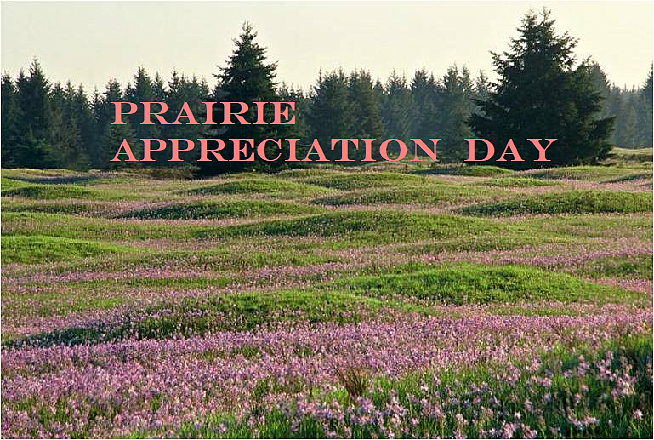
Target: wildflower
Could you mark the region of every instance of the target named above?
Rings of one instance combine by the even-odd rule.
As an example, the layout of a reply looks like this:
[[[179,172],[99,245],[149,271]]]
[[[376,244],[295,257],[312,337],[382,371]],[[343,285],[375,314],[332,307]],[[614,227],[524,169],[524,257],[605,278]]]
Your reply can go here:
[[[515,424],[511,423],[507,423],[502,427],[505,438],[512,438],[517,427]]]
[[[533,412],[533,406],[531,402],[532,401],[526,400],[525,401],[525,407],[529,412]]]
[[[598,422],[600,421],[596,418],[589,415],[585,415],[583,423],[587,426],[600,423]]]
[[[525,425],[522,426],[523,430],[523,437],[527,439],[533,439],[537,437],[538,431],[536,430],[532,430],[529,426]]]

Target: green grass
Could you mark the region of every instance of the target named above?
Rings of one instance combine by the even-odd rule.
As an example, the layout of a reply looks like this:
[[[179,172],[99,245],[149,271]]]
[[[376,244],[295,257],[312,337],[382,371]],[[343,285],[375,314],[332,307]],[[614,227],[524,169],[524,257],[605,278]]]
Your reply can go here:
[[[28,202],[22,201],[18,202],[10,199],[2,202],[2,210],[5,212],[29,212],[38,213],[87,215],[96,214],[100,214],[108,212],[115,208],[113,204],[108,203],[96,202],[61,201],[49,202]]]
[[[91,240],[101,237],[105,240],[133,241],[158,238],[182,239],[196,236],[210,228],[205,226],[182,224],[176,225],[151,223],[138,220],[93,218],[82,217],[73,215],[23,212],[2,213],[2,232],[4,236],[15,235],[41,235],[84,239]]]
[[[505,187],[522,187],[545,186],[553,186],[558,185],[558,182],[532,178],[528,177],[501,177],[482,181],[476,184],[482,186]]]
[[[90,257],[91,256],[126,253],[132,251],[129,247],[100,242],[66,238],[34,235],[30,236],[17,236],[4,236],[1,241],[2,249],[2,263],[15,263],[32,264]]]
[[[460,209],[458,213],[478,215],[505,216],[523,214],[563,214],[632,213],[652,211],[652,194],[642,192],[592,190],[578,191],[568,191],[544,194],[517,198],[499,202],[480,204]]]
[[[311,203],[337,206],[341,205],[358,204],[368,205],[375,204],[389,204],[393,203],[404,204],[427,204],[462,201],[471,197],[484,195],[484,191],[476,187],[459,185],[443,185],[427,185],[420,187],[405,187],[386,189],[382,189],[362,190],[342,195],[329,196],[315,199]]]
[[[280,215],[307,214],[321,212],[320,208],[298,203],[248,200],[230,200],[228,201],[209,201],[185,203],[174,203],[160,207],[133,210],[120,214],[118,218],[153,219],[187,220],[202,219],[216,219],[250,217],[259,217],[269,215]]]
[[[620,177],[612,179],[602,182],[603,183],[620,183],[638,181],[643,181],[643,184],[652,179],[652,172],[648,172],[646,173],[638,173],[630,174]],[[651,186],[651,181],[650,184]]]
[[[310,216],[296,219],[263,221],[255,224],[235,226],[227,226],[201,232],[199,236],[232,237],[263,236],[280,236],[303,237],[311,236],[324,237],[333,237],[336,241],[344,239],[372,240],[373,243],[394,242],[409,238],[430,237],[436,238],[464,234],[480,233],[500,229],[497,224],[483,220],[450,215],[431,215],[389,210],[336,212]]]
[[[2,194],[3,197],[19,197],[45,199],[85,198],[93,198],[94,192],[85,188],[73,185],[31,185],[9,190],[3,189]]]
[[[151,306],[147,310],[151,313],[166,309],[155,317],[135,321],[127,320],[115,325],[70,329],[35,336],[29,340],[37,345],[93,343],[137,335],[139,339],[197,335],[222,330],[250,330],[262,325],[298,322],[359,322],[363,317],[376,315],[386,307],[428,314],[435,313],[424,302],[453,305],[526,302],[546,303],[550,301],[603,303],[608,302],[639,302],[643,296],[620,289],[586,282],[569,275],[548,272],[532,268],[508,266],[497,267],[460,264],[411,271],[397,266],[393,274],[380,274],[350,277],[304,290],[257,291],[208,297],[200,300],[189,298],[180,304]],[[92,290],[107,283],[109,288],[126,292],[131,288],[160,288],[199,289],[211,286],[226,286],[235,279],[209,279],[202,277],[180,278],[136,279],[85,282],[85,287]],[[568,314],[563,310],[544,310],[542,314],[532,311],[536,316],[555,316]],[[423,301],[411,306],[413,300]],[[81,294],[84,289],[73,289]]]
[[[638,255],[626,257],[609,257],[596,260],[588,261],[581,267],[573,269],[574,273],[592,278],[613,277],[629,279],[652,279],[653,273],[653,267],[652,254],[647,255]]]
[[[581,166],[554,168],[540,171],[530,171],[523,175],[538,179],[561,179],[584,180],[591,180],[600,181],[604,180],[617,179],[637,172],[642,173],[649,168],[651,174],[651,164],[636,165],[630,166],[624,166],[619,166]]]
[[[513,226],[525,228],[524,234],[536,234],[547,231],[562,235],[580,238],[623,237],[635,237],[647,242],[652,242],[652,218],[651,213],[646,213],[627,215],[616,213],[603,213],[601,214],[567,214],[561,215],[525,218],[515,222]],[[539,235],[533,235],[534,241],[539,242]]]
[[[2,228],[3,317],[15,333],[3,332],[3,347],[96,344],[109,341],[194,337],[222,331],[255,332],[261,329],[396,319],[400,316],[442,316],[452,319],[479,313],[491,320],[507,316],[560,317],[613,313],[613,304],[639,313],[651,306],[651,296],[583,280],[589,278],[651,279],[652,197],[648,192],[608,191],[569,191],[561,178],[585,178],[599,183],[622,182],[645,186],[651,181],[651,165],[635,161],[629,164],[520,172],[485,166],[441,166],[419,170],[415,164],[376,164],[359,168],[332,167],[283,171],[274,175],[245,173],[208,180],[153,179],[148,171],[128,173],[81,173],[58,170],[3,170]],[[487,381],[501,405],[488,425],[501,429],[502,421],[514,421],[516,411],[544,437],[536,416],[526,412],[525,399],[544,399],[529,378],[537,372],[520,369],[516,384],[497,379],[507,366],[481,362],[473,369],[439,371],[441,402],[450,401],[449,389],[460,403],[446,408],[443,427],[422,416],[411,396],[422,397],[421,383],[434,378],[430,372],[418,371],[398,379],[372,376],[365,395],[383,410],[393,389],[418,423],[401,437],[454,437],[458,412],[468,420],[480,417],[470,409],[473,388]],[[572,431],[560,404],[540,408],[548,426],[558,426],[566,436],[651,436],[651,409],[639,423],[632,418],[634,408],[651,408],[651,334],[639,339],[614,341],[608,348],[631,361],[637,371],[649,371],[632,396],[607,401],[608,410],[598,410],[599,397],[608,385],[566,376],[559,370],[578,364],[578,355],[588,349],[564,332],[562,347],[553,348],[541,367],[555,372],[554,392],[563,393],[552,402],[568,405],[583,383],[591,389],[583,405],[591,415],[603,414],[595,431]],[[281,437],[315,437],[327,434],[308,416],[295,431],[291,430],[287,413],[271,411],[268,399],[282,393],[305,392],[317,401],[349,403],[348,391],[342,386],[322,388],[288,377],[273,377],[246,385],[245,392],[252,390],[256,416],[266,414],[266,419],[251,426],[235,422],[234,414],[216,414],[189,422],[174,433],[182,436]],[[558,245],[580,252],[608,249],[606,242],[614,238],[633,241],[643,255],[598,258],[551,271],[528,267],[474,264],[462,261],[435,264],[432,260],[444,252],[466,259],[465,251],[509,250],[542,245],[544,256],[560,252]],[[267,354],[265,346],[246,345],[232,349],[216,349],[192,354],[193,361],[218,362],[221,358],[253,363]],[[36,418],[45,425],[66,420],[66,401],[52,411],[36,401],[16,402],[17,406],[38,412]],[[458,214],[430,214],[387,204],[473,204]],[[553,185],[554,192],[526,196],[518,189]],[[314,355],[310,347],[299,344],[290,350],[301,358]],[[71,318],[70,326],[50,332],[46,323]],[[62,372],[54,357],[38,375]],[[381,436],[370,426],[355,430],[354,437]],[[78,317],[112,316],[117,320],[100,325],[96,320],[80,321]],[[44,322],[44,333],[27,336],[23,334]],[[380,205],[370,209],[339,208],[349,204]],[[152,412],[161,407],[162,397],[151,397]],[[133,436],[157,436],[171,433],[137,431]],[[212,222],[224,218],[250,218],[242,222]],[[470,424],[461,434],[481,436]],[[221,422],[228,422],[225,434],[217,431]],[[511,220],[486,216],[521,215]],[[602,356],[595,346],[587,356]],[[92,436],[90,429],[72,435]],[[94,402],[91,411],[106,411]],[[71,280],[77,274],[93,276]]]
[[[317,168],[307,168],[305,169],[292,169],[284,170],[278,173],[275,177],[282,178],[286,178],[290,179],[299,178],[308,178],[312,177],[334,175],[340,172],[329,169]]]
[[[214,185],[199,187],[186,192],[190,194],[206,195],[219,194],[251,194],[258,193],[270,196],[279,196],[289,198],[296,196],[312,196],[331,192],[324,187],[301,183],[290,180],[257,177],[248,179],[242,178]]]
[[[30,199],[44,199],[48,200],[63,199],[83,199],[87,201],[114,201],[137,200],[144,197],[133,191],[133,187],[127,186],[123,189],[114,186],[109,189],[104,188],[100,185],[92,187],[75,184],[31,184],[27,186],[18,187],[14,189],[2,190],[2,197],[18,197]]]
[[[391,187],[396,188],[408,186],[427,185],[437,184],[438,183],[435,179],[409,174],[386,172],[360,172],[352,173],[335,173],[327,175],[302,179],[303,182],[310,184],[334,189],[347,191],[358,190],[367,190],[373,188],[382,188]]]
[[[615,158],[620,162],[633,162],[648,163],[652,163],[653,159],[653,150],[650,146],[646,148],[633,149],[621,148],[614,148],[612,152],[615,154]]]
[[[425,300],[452,305],[499,303],[507,303],[521,301],[606,302],[627,302],[637,300],[643,295],[630,293],[618,288],[604,286],[584,281],[569,275],[550,272],[533,268],[514,266],[487,266],[463,264],[454,266],[450,265],[413,272],[403,272],[395,274],[347,278],[339,281],[337,285],[366,296],[385,298],[401,298]]]
[[[13,191],[29,186],[29,184],[21,180],[12,178],[4,177],[4,175],[1,179],[1,188],[3,196],[5,192],[9,192]]]
[[[181,304],[173,305],[162,304],[147,308],[144,312],[157,315],[133,321],[128,315],[119,323],[99,326],[71,328],[32,336],[26,339],[5,341],[4,346],[14,346],[27,343],[40,346],[61,345],[75,345],[127,338],[148,339],[165,339],[174,336],[185,337],[223,330],[240,331],[252,330],[262,325],[299,322],[335,322],[339,323],[359,322],[364,316],[378,312],[381,308],[389,306],[384,302],[376,299],[362,297],[348,292],[293,290],[283,290],[271,292],[247,292],[214,296],[204,300],[188,299]]]
[[[482,177],[488,177],[506,175],[510,175],[515,172],[512,170],[490,165],[447,165],[445,166],[436,166],[428,169],[418,170],[414,172],[417,174],[437,174]]]

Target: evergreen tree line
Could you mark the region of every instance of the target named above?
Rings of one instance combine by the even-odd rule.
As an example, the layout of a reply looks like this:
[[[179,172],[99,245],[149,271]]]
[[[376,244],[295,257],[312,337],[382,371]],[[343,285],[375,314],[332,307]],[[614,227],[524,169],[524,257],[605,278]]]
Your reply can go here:
[[[498,143],[503,134],[492,132],[502,125],[517,137],[522,129],[529,138],[529,130],[506,118],[511,104],[502,99],[530,107],[528,100],[540,93],[547,94],[553,84],[561,84],[560,74],[571,74],[566,87],[555,94],[560,101],[551,105],[567,109],[574,100],[574,109],[566,114],[553,114],[559,121],[567,119],[592,126],[592,136],[574,142],[591,142],[596,138],[618,146],[652,146],[652,69],[642,87],[635,89],[620,88],[610,82],[599,65],[587,62],[573,71],[571,54],[576,42],[568,36],[557,37],[553,31],[553,22],[546,11],[540,23],[535,14],[526,14],[520,38],[512,40],[512,53],[494,54],[494,64],[500,77],[499,84],[491,84],[483,73],[474,79],[466,67],[451,66],[441,78],[425,70],[416,71],[410,79],[395,72],[384,82],[373,80],[369,72],[360,70],[349,73],[339,70],[320,74],[315,86],[306,91],[275,82],[276,63],[266,64],[265,49],[256,43],[256,32],[246,23],[233,53],[216,76],[218,84],[212,90],[205,80],[174,72],[166,83],[157,72],[152,78],[141,66],[125,88],[112,78],[101,93],[96,90],[90,97],[81,85],[50,83],[37,59],[14,79],[5,73],[2,77],[2,167],[99,169],[126,166],[126,162],[111,162],[123,139],[127,140],[137,158],[142,158],[142,139],[254,138],[257,142],[267,138],[299,138],[304,149],[317,138],[330,159],[340,158],[340,148],[332,153],[330,139],[400,139],[408,143],[411,138],[443,138],[439,145],[439,161],[459,162],[468,156],[466,138],[497,134]],[[160,101],[168,104],[167,121],[175,120],[184,102],[188,102],[195,116],[206,113],[203,101],[294,101],[296,124],[287,126],[257,125],[208,126],[204,125],[143,125],[143,107],[123,118],[127,125],[113,125],[116,101],[142,102]],[[254,168],[252,164],[223,162],[218,164],[197,163],[205,174]],[[168,150],[152,154],[151,166],[172,166]],[[531,121],[551,112],[552,108],[538,108]],[[199,157],[199,150],[181,157],[191,163]],[[525,60],[533,65],[526,71],[515,67],[525,64]],[[258,168],[269,169],[282,165],[265,163]],[[533,53],[534,41],[543,46]],[[364,155],[361,151],[350,155],[353,159]],[[563,67],[549,65],[551,58]],[[590,156],[578,155],[578,163]],[[221,115],[214,115],[214,121],[222,121]]]
[[[115,119],[115,102],[122,101],[137,102],[150,101],[165,102],[171,107],[166,117],[174,120],[184,102],[198,110],[209,94],[209,87],[206,81],[172,72],[171,78],[166,85],[159,74],[151,78],[144,68],[139,68],[134,76],[134,81],[123,88],[114,78],[108,82],[103,93],[96,91],[89,97],[82,86],[75,87],[69,82],[64,86],[48,81],[38,60],[33,60],[27,75],[22,70],[14,81],[7,73],[2,76],[2,167],[7,168],[17,167],[44,168],[103,169],[112,166],[111,160],[115,155],[123,139],[127,140],[138,158],[142,157],[142,142],[137,139],[197,138],[199,133],[197,125],[143,125],[143,108],[139,107],[135,114],[124,117],[125,125],[112,124]]]

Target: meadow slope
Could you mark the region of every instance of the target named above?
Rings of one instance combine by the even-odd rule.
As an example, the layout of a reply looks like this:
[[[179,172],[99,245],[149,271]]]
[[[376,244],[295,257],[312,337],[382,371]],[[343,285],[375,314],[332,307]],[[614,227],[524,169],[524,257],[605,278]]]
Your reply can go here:
[[[359,169],[337,167],[286,171],[273,175],[226,175],[207,180],[155,179],[138,171],[81,173],[65,170],[2,170],[2,437],[505,437],[652,437],[652,166],[624,149],[615,163],[604,166],[511,172],[491,167],[413,168],[402,163]]]

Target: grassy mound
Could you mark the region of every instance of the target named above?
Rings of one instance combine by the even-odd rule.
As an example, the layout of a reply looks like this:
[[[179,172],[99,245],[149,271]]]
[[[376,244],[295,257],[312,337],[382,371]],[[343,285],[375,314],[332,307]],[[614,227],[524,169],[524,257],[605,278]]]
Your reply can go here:
[[[26,343],[39,346],[89,344],[126,338],[149,339],[165,339],[172,336],[185,337],[223,330],[238,331],[252,330],[260,326],[273,323],[312,322],[360,322],[363,314],[374,313],[385,305],[381,300],[361,297],[352,293],[288,290],[270,292],[251,292],[213,296],[206,300],[189,299],[183,303],[175,305],[160,304],[147,309],[145,318],[132,319],[127,317],[119,323],[96,326],[70,328],[32,336],[24,340],[14,340],[5,342],[4,346],[14,346]]]
[[[13,191],[30,185],[18,179],[3,177],[1,179],[1,187],[3,194],[3,196],[5,192]]]
[[[572,214],[599,213],[626,213],[647,212],[652,210],[652,194],[642,192],[588,190],[586,191],[571,191],[552,193],[493,203],[475,205],[460,209],[459,213],[477,215],[506,216],[520,214],[561,214],[568,213]]]
[[[348,191],[360,189],[366,189],[383,187],[414,186],[430,183],[438,183],[434,180],[412,174],[407,174],[387,172],[359,172],[357,173],[335,173],[328,175],[303,179],[304,182],[329,188]]]
[[[290,179],[297,178],[308,178],[320,176],[335,175],[341,174],[343,171],[336,171],[328,169],[314,168],[305,168],[303,169],[292,169],[284,170],[278,173],[276,177],[282,178],[286,178]]]
[[[652,180],[653,176],[651,171],[646,173],[636,173],[613,179],[602,182],[603,183],[619,183],[635,181],[644,180],[642,181]],[[645,183],[647,182],[642,182]]]
[[[446,166],[430,168],[428,169],[415,171],[415,174],[440,174],[465,176],[488,177],[494,176],[509,175],[515,172],[512,170],[490,165],[473,165],[463,166],[459,165],[455,166],[446,165]]]
[[[481,186],[513,187],[521,187],[544,186],[551,186],[559,184],[554,181],[550,181],[541,179],[537,179],[528,177],[501,177],[477,183]]]
[[[614,179],[619,179],[637,172],[644,172],[643,166],[635,167],[607,166],[575,166],[573,167],[568,167],[554,168],[540,171],[528,172],[524,175],[538,179],[560,179],[583,180],[594,180],[598,181]]]
[[[648,163],[652,163],[653,159],[653,150],[650,146],[645,148],[634,149],[620,148],[614,148],[613,151],[617,160],[623,162],[633,162]]]
[[[454,202],[462,198],[470,197],[482,194],[482,189],[470,186],[444,185],[439,185],[416,187],[405,187],[394,189],[383,189],[353,192],[348,194],[331,196],[315,199],[312,203],[337,206],[341,205],[358,204],[368,205],[390,203],[415,204],[427,203]]]
[[[476,176],[480,177],[504,175],[513,174],[515,171],[495,166],[485,165],[474,165],[472,166],[467,166],[455,168],[453,174],[467,176]]]
[[[385,211],[362,211],[336,212],[305,217],[299,219],[266,221],[251,225],[228,226],[204,232],[208,235],[233,236],[231,237],[264,235],[279,236],[311,236],[351,238],[355,237],[373,239],[376,244],[382,241],[393,241],[401,238],[414,237],[434,237],[455,236],[466,233],[479,233],[483,231],[493,231],[498,229],[497,225],[484,220],[448,215],[433,215],[387,210]]]
[[[627,279],[653,279],[653,261],[651,253],[648,255],[637,255],[626,257],[611,257],[588,261],[583,267],[575,270],[575,274],[580,274],[591,278],[612,277]]]
[[[15,236],[4,236],[1,243],[2,249],[2,263],[20,263],[31,264],[67,260],[74,258],[83,258],[103,254],[113,254],[129,252],[129,247],[97,242],[57,237],[13,235]]]
[[[6,212],[24,212],[60,214],[84,214],[101,213],[112,209],[112,205],[99,203],[55,202],[39,202],[29,203],[21,202],[7,201],[2,203],[2,209]]]
[[[299,183],[294,181],[268,178],[253,178],[251,179],[241,179],[218,184],[216,185],[202,187],[190,190],[186,193],[203,195],[216,194],[246,194],[259,193],[269,195],[279,195],[287,197],[313,195],[318,195],[330,192],[325,187]]]
[[[56,199],[79,198],[94,198],[94,192],[82,187],[74,185],[65,185],[31,185],[5,190],[3,185],[2,196],[15,197],[35,198],[42,199]]]
[[[284,214],[307,214],[321,212],[320,208],[297,203],[282,202],[250,201],[236,200],[238,201],[212,201],[192,203],[174,203],[162,207],[134,210],[123,213],[118,217],[148,220],[146,219],[163,219],[182,220],[205,219],[242,218]]]
[[[588,301],[624,301],[636,296],[619,289],[590,283],[565,274],[549,272],[532,268],[512,266],[485,266],[468,264],[453,267],[445,266],[435,269],[378,276],[356,277],[339,281],[339,285],[348,286],[351,290],[367,296],[388,298],[405,297],[434,301],[445,304],[461,305],[467,304],[503,303],[519,301],[563,301],[567,302]]]

